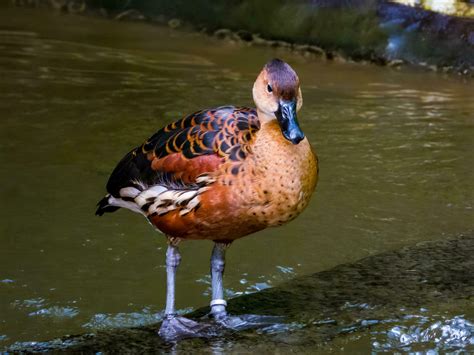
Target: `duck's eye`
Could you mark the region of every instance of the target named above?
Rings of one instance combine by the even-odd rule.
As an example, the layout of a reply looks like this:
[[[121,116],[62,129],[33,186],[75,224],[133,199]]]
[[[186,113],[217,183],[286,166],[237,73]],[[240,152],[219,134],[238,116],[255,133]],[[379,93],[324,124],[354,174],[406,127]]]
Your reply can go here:
[[[271,85],[269,83],[267,86],[267,91],[270,93],[272,93],[273,90]]]

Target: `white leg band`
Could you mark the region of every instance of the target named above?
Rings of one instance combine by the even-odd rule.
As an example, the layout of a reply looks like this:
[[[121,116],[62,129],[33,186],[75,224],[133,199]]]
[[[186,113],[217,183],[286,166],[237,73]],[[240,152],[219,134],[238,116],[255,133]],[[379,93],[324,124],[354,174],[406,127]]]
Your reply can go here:
[[[223,299],[215,299],[211,301],[210,304],[211,307],[219,305],[221,305],[225,307],[227,306],[227,302]]]

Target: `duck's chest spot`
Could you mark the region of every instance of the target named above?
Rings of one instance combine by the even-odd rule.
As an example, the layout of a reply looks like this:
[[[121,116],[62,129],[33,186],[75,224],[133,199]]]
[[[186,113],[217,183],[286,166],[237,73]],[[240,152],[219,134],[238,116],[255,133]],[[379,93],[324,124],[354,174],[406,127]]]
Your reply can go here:
[[[268,172],[263,180],[263,184],[267,187],[268,195],[272,202],[272,204],[277,206],[286,205],[285,207],[289,209],[296,209],[300,203],[306,199],[309,187],[307,183],[307,179],[306,175],[311,165],[306,161],[300,157],[295,157],[287,161],[283,160],[277,160],[270,162]]]

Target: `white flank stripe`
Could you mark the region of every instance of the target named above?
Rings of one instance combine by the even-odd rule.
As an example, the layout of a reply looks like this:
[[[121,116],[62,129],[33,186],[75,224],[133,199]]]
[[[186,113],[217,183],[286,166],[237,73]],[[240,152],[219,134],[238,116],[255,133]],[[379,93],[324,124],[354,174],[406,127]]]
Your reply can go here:
[[[180,217],[181,216],[188,214],[190,211],[191,213],[191,209],[185,208],[183,208],[179,213]]]
[[[172,190],[168,190],[162,193],[158,196],[161,201],[174,201],[178,192],[179,191]]]
[[[167,190],[164,186],[156,185],[155,185],[144,191],[139,194],[135,199],[136,203],[141,206],[142,206],[147,203],[147,199],[151,198],[155,198],[163,192]]]
[[[199,176],[196,178],[196,182],[199,183],[210,183],[214,181],[214,179],[207,175],[201,175],[203,176]]]
[[[200,204],[199,194],[205,191],[206,187],[201,188],[198,190],[169,190],[165,187],[160,185],[154,185],[141,192],[134,187],[125,187],[120,190],[120,197],[134,198],[134,201],[124,201],[123,199],[110,196],[108,201],[110,205],[125,208],[137,213],[147,216],[150,214],[155,213],[162,215],[168,212],[181,208],[180,213],[181,216],[185,215],[190,212]],[[153,202],[147,210],[143,212],[142,208],[145,204]],[[208,181],[207,176],[200,179]]]
[[[121,197],[125,197],[134,198],[138,195],[140,194],[140,190],[137,189],[133,187],[128,187],[120,189],[119,193]]]
[[[191,209],[191,210],[195,208],[198,204],[199,206],[200,201],[199,196],[195,196],[192,200],[190,200],[186,206],[186,208]]]
[[[178,205],[180,205],[185,202],[193,198],[197,195],[197,191],[193,190],[192,191],[188,191],[180,194],[175,200],[174,203]]]
[[[129,201],[125,201],[119,198],[116,198],[112,196],[110,196],[108,200],[108,202],[111,206],[115,206],[125,208],[137,213],[144,214],[143,212],[136,203]]]

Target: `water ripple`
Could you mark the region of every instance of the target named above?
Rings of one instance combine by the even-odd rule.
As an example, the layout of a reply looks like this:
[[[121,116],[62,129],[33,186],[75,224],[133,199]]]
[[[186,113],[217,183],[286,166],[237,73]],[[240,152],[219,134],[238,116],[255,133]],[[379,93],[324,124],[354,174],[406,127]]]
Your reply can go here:
[[[374,351],[393,351],[398,350],[411,351],[423,345],[423,350],[435,354],[441,351],[452,351],[462,349],[470,349],[474,350],[474,324],[461,316],[455,316],[454,318],[440,319],[436,317],[419,316],[407,317],[405,321],[411,321],[415,320],[416,324],[410,325],[398,325],[394,326],[387,331],[380,332],[374,336],[376,340],[372,343]]]
[[[164,311],[153,311],[150,307],[145,307],[140,311],[127,313],[123,312],[114,314],[106,313],[100,313],[93,316],[87,323],[83,324],[83,328],[100,329],[114,328],[135,327],[142,326],[159,322],[164,318]],[[177,311],[178,314],[183,314],[191,312],[193,308],[186,308]]]
[[[53,307],[39,309],[39,310],[32,312],[27,315],[32,316],[38,316],[46,318],[54,318],[58,319],[67,318],[72,318],[78,315],[80,313],[79,312],[78,308],[74,307],[69,307],[51,306]]]

